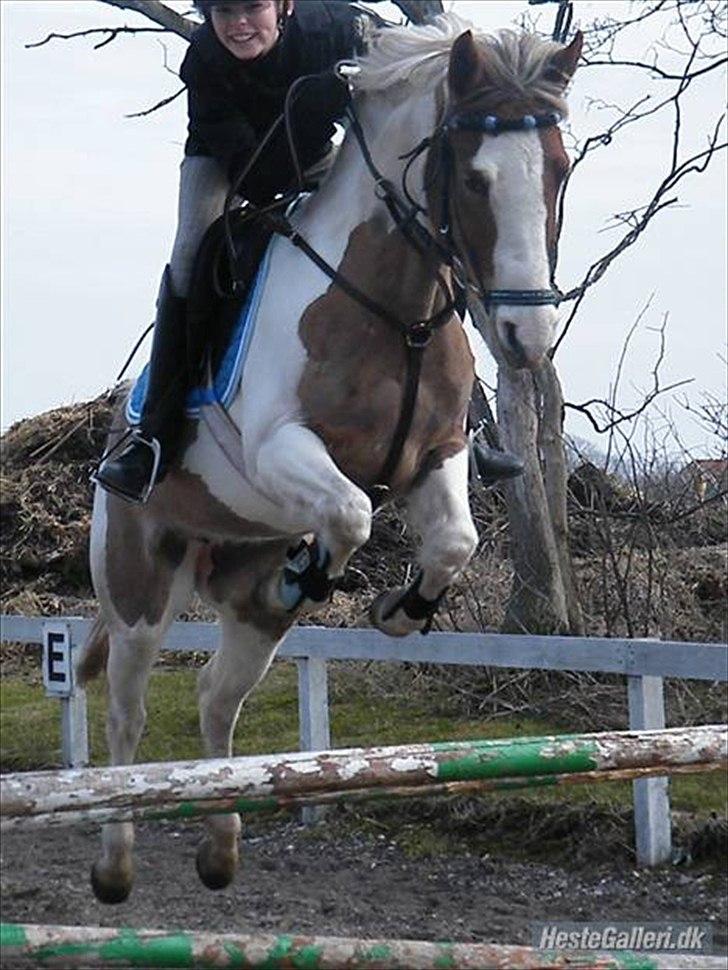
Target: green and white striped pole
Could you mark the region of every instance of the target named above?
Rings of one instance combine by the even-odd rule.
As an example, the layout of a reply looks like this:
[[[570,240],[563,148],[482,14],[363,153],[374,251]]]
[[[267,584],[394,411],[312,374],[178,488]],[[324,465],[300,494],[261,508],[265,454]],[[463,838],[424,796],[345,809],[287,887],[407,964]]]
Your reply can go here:
[[[0,821],[3,829],[164,817],[183,818],[213,813],[273,810],[300,805],[369,798],[474,791],[482,789],[611,780],[724,769],[728,763],[728,727],[722,724],[697,727],[497,740],[483,740],[349,749],[209,760],[9,774],[0,777]]]

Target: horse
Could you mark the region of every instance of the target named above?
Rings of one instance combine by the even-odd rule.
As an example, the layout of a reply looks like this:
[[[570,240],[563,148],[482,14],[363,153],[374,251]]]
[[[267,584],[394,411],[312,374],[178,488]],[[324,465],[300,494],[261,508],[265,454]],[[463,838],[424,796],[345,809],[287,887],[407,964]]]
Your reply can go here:
[[[569,165],[557,123],[566,114],[565,91],[580,57],[581,37],[564,47],[531,34],[506,31],[488,37],[450,13],[427,25],[383,28],[348,73],[354,109],[337,160],[319,190],[299,207],[269,249],[269,266],[239,388],[229,408],[226,438],[212,420],[188,423],[183,456],[143,505],[132,505],[96,487],[90,545],[91,572],[100,610],[77,669],[81,684],[106,669],[108,688],[107,740],[112,764],[132,763],[145,721],[144,693],[167,627],[196,590],[220,615],[220,646],[198,675],[199,718],[205,757],[231,757],[233,731],[243,702],[266,672],[285,634],[303,611],[317,607],[370,533],[374,506],[380,501],[402,501],[410,529],[419,537],[417,576],[410,585],[383,592],[372,605],[371,622],[387,635],[402,636],[427,629],[440,598],[470,559],[478,540],[468,505],[468,458],[465,418],[475,370],[468,342],[449,295],[456,279],[486,311],[484,337],[494,357],[514,367],[538,368],[554,339],[558,298],[549,282],[557,231],[557,194]],[[93,891],[106,904],[126,900],[133,883],[133,824],[127,821],[103,826],[101,855],[90,871]],[[214,890],[228,885],[236,871],[241,820],[233,814],[210,817],[195,863],[202,882]]]

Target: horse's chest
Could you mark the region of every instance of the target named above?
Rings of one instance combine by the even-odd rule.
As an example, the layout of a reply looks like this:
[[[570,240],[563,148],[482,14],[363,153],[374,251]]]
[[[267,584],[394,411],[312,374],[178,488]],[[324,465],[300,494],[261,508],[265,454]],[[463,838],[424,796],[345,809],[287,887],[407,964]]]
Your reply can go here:
[[[400,414],[408,370],[405,338],[392,322],[386,322],[334,284],[308,306],[300,319],[298,334],[305,357],[298,386],[298,398],[304,421],[323,439],[335,461],[346,475],[359,483],[376,481],[388,452]],[[408,249],[399,232],[383,232],[376,219],[360,224],[352,233],[338,269],[342,276],[403,323],[434,316],[436,290],[421,260]],[[424,455],[450,438],[460,424],[472,381],[472,359],[459,323],[453,321],[438,331],[425,352],[416,405],[402,465],[409,464],[409,473],[416,474]]]

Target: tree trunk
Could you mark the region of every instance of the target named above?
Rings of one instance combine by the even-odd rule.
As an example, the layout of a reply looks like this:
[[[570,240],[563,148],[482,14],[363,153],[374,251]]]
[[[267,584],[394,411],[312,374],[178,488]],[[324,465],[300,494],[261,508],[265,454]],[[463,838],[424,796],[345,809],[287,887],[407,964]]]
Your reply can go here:
[[[567,472],[563,438],[564,405],[561,384],[553,362],[548,358],[535,376],[541,399],[538,445],[543,466],[543,478],[550,517],[560,568],[571,634],[577,636],[584,634],[583,617],[577,592],[570,547],[567,508]]]
[[[538,451],[538,413],[533,377],[530,372],[519,371],[500,365],[498,375],[498,420],[503,447],[519,456],[525,463],[524,475],[504,483],[511,535],[511,555],[514,567],[514,581],[502,628],[504,632],[551,634],[563,634],[571,632],[561,567]]]

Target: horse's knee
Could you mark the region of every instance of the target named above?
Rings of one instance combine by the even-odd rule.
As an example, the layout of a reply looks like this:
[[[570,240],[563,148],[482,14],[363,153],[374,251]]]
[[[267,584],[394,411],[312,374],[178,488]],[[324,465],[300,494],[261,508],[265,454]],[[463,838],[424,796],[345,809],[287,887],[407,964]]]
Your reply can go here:
[[[478,535],[473,522],[462,522],[458,527],[443,530],[428,541],[424,541],[418,558],[424,572],[422,587],[423,594],[431,598],[438,594],[444,586],[449,585],[471,558],[477,546]]]
[[[111,702],[108,709],[106,731],[109,748],[112,755],[113,763],[123,763],[131,760],[135,752],[146,722],[146,707],[142,702],[126,707]]]
[[[322,539],[332,556],[332,576],[344,568],[346,562],[336,562],[337,556],[340,550],[346,550],[346,559],[353,551],[366,543],[370,537],[373,511],[370,499],[358,489],[354,488],[346,495],[325,495],[317,505],[318,517],[322,523],[321,534]]]

